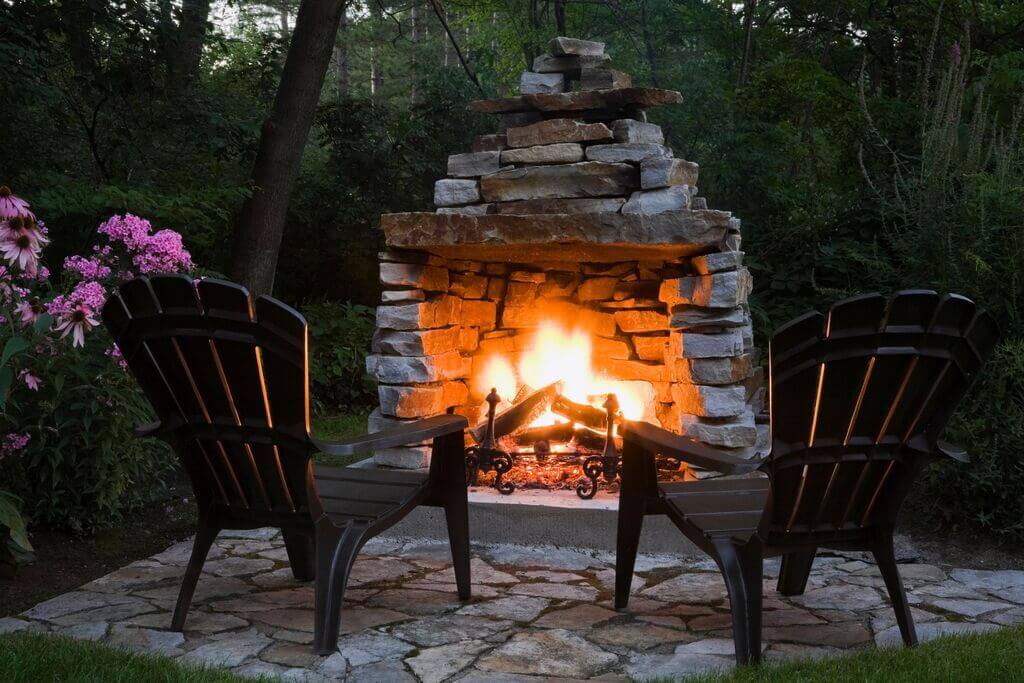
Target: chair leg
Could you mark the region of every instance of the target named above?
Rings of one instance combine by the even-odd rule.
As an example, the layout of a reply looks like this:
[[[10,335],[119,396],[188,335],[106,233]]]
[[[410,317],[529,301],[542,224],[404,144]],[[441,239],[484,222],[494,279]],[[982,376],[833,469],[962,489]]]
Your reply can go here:
[[[815,556],[816,550],[787,553],[783,556],[777,586],[778,592],[788,596],[804,594]]]
[[[911,611],[898,569],[893,546],[892,532],[884,532],[877,540],[872,551],[886,586],[892,604],[903,641],[906,646],[915,646],[918,641]]]
[[[717,558],[728,590],[732,620],[734,644],[737,664],[743,665],[760,663],[761,655],[761,628],[763,560],[760,546],[748,544],[743,547],[726,540],[715,544],[719,557]]]
[[[471,596],[470,553],[469,527],[468,520],[468,505],[465,486],[461,486],[457,489],[451,489],[445,493],[444,506],[458,596],[461,601],[469,600]]]
[[[316,558],[314,537],[313,533],[305,533],[293,530],[282,531],[288,557],[294,578],[299,581],[310,581],[314,579],[316,574]]]
[[[200,527],[195,537],[192,553],[183,579],[178,598],[172,618],[171,627],[173,631],[182,631],[202,569],[210,549],[219,532],[219,528],[207,527]]]
[[[330,655],[336,650],[340,624],[340,614],[347,581],[356,556],[364,541],[365,526],[352,523],[340,529],[327,522],[317,529],[316,548],[317,565],[316,570],[315,591],[314,652],[320,655]]]
[[[642,498],[626,495],[620,495],[618,517],[615,582],[615,609],[626,609],[629,600],[635,564],[644,517],[644,503]]]

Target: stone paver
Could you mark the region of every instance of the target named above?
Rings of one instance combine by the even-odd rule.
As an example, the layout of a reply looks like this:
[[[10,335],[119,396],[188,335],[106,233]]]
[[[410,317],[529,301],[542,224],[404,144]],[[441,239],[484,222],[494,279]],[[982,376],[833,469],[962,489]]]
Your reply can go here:
[[[0,622],[0,633],[25,630],[47,632],[229,669],[245,677],[271,676],[288,681],[322,681],[439,683],[446,680],[504,682],[598,678],[609,680],[667,678],[731,669],[734,664],[728,596],[720,576],[710,560],[689,561],[667,555],[640,556],[628,610],[612,609],[614,556],[606,552],[521,546],[475,547],[473,560],[474,596],[468,603],[457,599],[447,543],[380,538],[368,543],[355,565],[342,616],[338,651],[326,658],[312,654],[314,587],[293,579],[278,531],[262,529],[222,534],[212,550],[183,633],[169,631],[170,616],[192,545],[186,541]],[[879,574],[869,557],[859,552],[819,557],[804,595],[787,598],[774,592],[778,561],[765,562],[764,658],[772,661],[829,657],[856,647],[896,647],[902,641]],[[921,641],[949,634],[983,632],[1024,622],[1024,572],[950,569],[909,561],[901,566]]]

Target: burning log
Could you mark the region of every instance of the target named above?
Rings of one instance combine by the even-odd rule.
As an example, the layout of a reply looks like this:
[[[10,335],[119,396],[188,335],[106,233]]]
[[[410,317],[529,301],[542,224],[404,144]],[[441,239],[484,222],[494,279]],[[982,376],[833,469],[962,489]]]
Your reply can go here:
[[[519,430],[526,427],[549,407],[559,394],[560,382],[556,382],[530,394],[525,398],[494,418],[494,439],[515,433]],[[487,429],[486,419],[470,431],[477,444],[482,442]]]
[[[539,441],[568,441],[574,436],[574,430],[572,425],[568,423],[562,423],[558,424],[528,428],[516,433],[515,436],[517,443],[529,445]]]
[[[597,430],[604,430],[607,425],[607,416],[606,412],[598,408],[574,402],[560,394],[555,397],[550,409],[555,413],[573,422],[582,424]]]

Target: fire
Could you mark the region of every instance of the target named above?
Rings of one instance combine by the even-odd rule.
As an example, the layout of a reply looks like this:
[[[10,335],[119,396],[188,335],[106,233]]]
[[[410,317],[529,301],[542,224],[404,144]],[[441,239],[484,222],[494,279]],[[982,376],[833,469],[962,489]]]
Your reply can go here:
[[[567,399],[601,408],[609,393],[616,393],[624,418],[632,420],[639,420],[645,415],[644,397],[631,384],[609,378],[594,369],[592,362],[593,347],[590,334],[581,328],[570,328],[554,320],[543,320],[516,364],[503,355],[496,354],[483,359],[480,369],[473,377],[474,391],[483,396],[492,388],[496,388],[503,401],[510,402],[525,388],[537,389],[558,382],[562,383],[561,392]],[[530,425],[541,426],[565,420],[547,411]]]

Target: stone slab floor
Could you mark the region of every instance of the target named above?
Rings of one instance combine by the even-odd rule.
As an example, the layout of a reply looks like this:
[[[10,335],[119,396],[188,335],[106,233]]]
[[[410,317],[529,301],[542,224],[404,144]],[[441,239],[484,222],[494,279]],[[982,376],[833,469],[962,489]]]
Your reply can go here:
[[[446,544],[375,538],[357,560],[342,616],[343,634],[336,654],[323,658],[312,655],[313,587],[293,580],[280,536],[275,529],[222,533],[208,560],[184,634],[166,630],[190,549],[188,541],[40,604],[16,617],[0,619],[0,632],[26,629],[57,633],[230,669],[242,675],[274,674],[290,680],[403,681],[504,681],[599,678],[605,680],[668,677],[733,667],[727,595],[712,562],[685,562],[670,556],[640,556],[630,609],[621,613],[611,609],[614,557],[609,553],[511,546],[476,547],[473,562],[474,599],[466,604],[458,602]],[[878,571],[858,554],[818,557],[806,594],[788,600],[775,593],[772,578],[765,578],[764,623],[765,659],[823,657],[851,648],[894,645],[900,640]],[[953,632],[985,631],[1024,621],[1024,571],[943,570],[933,565],[909,563],[902,566],[922,640]],[[777,574],[778,561],[766,563],[766,577]]]

